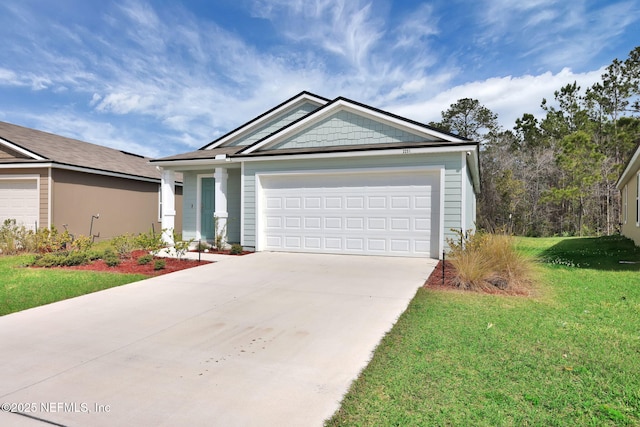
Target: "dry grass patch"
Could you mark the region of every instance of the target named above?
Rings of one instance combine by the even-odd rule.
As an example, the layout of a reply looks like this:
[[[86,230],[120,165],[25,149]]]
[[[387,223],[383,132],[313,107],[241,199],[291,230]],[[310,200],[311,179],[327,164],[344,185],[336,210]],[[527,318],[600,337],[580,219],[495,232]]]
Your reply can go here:
[[[456,271],[454,281],[457,287],[468,290],[493,292],[497,289],[507,293],[528,294],[532,288],[534,271],[534,264],[532,259],[515,249],[515,242],[513,237],[508,235],[477,232],[463,235],[456,241],[449,239],[450,253],[450,260]]]

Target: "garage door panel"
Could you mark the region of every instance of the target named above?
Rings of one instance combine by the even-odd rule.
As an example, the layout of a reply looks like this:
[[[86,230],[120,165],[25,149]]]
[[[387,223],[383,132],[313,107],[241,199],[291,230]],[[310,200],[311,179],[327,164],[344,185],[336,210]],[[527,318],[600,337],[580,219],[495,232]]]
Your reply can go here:
[[[263,199],[261,214],[267,224],[260,237],[267,244],[261,249],[274,250],[405,256],[429,256],[433,246],[431,232],[432,226],[438,222],[432,214],[431,204],[438,201],[438,174],[423,174],[408,173],[396,175],[389,173],[363,174],[332,176],[319,175],[266,177],[261,179]]]
[[[343,248],[343,238],[341,237],[327,237],[325,238],[324,239],[324,249],[329,250],[337,251],[341,251]]]
[[[28,228],[33,229],[39,218],[39,202],[38,183],[37,179],[0,179],[0,223],[8,219],[14,219],[18,225],[23,225]]]
[[[352,197],[346,196],[346,209],[363,209],[364,205],[364,197]]]
[[[279,197],[267,197],[266,202],[267,208],[270,209],[280,209],[282,206],[282,199]]]
[[[320,209],[321,207],[321,197],[305,197],[305,209]]]

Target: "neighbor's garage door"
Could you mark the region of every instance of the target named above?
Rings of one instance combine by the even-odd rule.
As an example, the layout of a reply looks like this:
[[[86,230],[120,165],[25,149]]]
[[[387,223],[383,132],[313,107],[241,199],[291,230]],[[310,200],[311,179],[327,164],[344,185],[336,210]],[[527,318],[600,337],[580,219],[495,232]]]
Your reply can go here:
[[[432,172],[411,172],[359,173],[263,176],[260,180],[262,191],[260,212],[260,237],[263,243],[259,245],[260,250],[404,256],[437,256],[438,228],[439,174]]]
[[[36,179],[0,179],[0,222],[4,222],[7,219],[15,219],[18,225],[24,225],[28,228],[33,229],[38,219],[39,205],[39,197]]]

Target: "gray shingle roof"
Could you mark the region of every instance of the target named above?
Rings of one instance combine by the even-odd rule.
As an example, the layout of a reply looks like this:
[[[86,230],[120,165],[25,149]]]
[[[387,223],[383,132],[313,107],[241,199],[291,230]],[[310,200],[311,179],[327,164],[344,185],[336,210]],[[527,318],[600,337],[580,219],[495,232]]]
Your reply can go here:
[[[149,158],[94,144],[8,123],[0,121],[0,138],[39,156],[50,162],[107,172],[129,175],[133,178],[137,177],[159,179],[161,175],[154,165],[149,164]],[[8,163],[25,164],[25,159],[1,159],[0,163]],[[41,162],[36,159],[32,162]]]

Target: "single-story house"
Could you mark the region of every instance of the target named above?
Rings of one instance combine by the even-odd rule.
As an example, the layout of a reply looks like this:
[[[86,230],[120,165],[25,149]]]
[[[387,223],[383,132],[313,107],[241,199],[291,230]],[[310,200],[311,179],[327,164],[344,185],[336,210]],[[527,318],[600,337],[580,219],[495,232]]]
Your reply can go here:
[[[184,185],[182,238],[211,241],[222,235],[228,243],[239,243],[248,250],[426,257],[438,258],[446,246],[446,238],[455,238],[454,230],[473,230],[476,214],[476,197],[480,189],[478,143],[343,97],[330,100],[308,92],[302,92],[196,151],[150,161],[163,169],[163,182],[170,191],[174,173],[182,173]],[[170,203],[164,203],[163,228],[173,228]],[[171,199],[168,191],[164,200]]]
[[[161,172],[154,166],[149,164],[149,158],[0,121],[0,224],[10,218],[31,229],[54,226],[60,231],[64,230],[65,224],[71,234],[90,236],[94,235],[98,239],[107,239],[126,233],[138,233],[152,230],[161,231]],[[173,193],[181,201],[182,187],[180,176],[178,181],[174,183]],[[181,225],[181,211],[177,210],[174,216],[176,224]]]
[[[621,234],[633,240],[636,245],[640,246],[640,142],[636,148],[624,169],[617,183],[618,190],[621,191],[622,201],[622,215]]]

